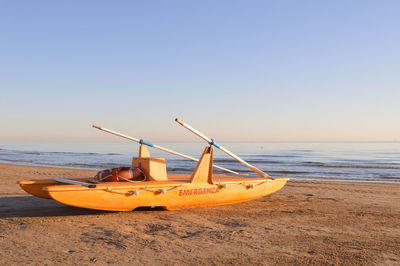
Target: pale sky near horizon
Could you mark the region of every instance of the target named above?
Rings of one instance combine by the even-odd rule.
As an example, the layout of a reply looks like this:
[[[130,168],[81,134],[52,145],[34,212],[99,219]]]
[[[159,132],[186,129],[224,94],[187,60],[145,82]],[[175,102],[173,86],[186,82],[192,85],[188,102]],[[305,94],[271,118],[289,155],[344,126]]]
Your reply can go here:
[[[91,128],[94,123],[135,137],[153,141],[199,140],[173,121],[177,117],[219,141],[400,141],[400,1],[157,1],[1,1],[0,7],[0,141],[114,141],[118,138]]]

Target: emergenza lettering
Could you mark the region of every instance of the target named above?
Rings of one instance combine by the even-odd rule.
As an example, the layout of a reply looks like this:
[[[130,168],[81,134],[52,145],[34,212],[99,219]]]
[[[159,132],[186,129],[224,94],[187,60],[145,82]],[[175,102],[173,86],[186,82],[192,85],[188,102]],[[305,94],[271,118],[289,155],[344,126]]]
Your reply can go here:
[[[211,188],[205,188],[191,189],[187,189],[179,190],[179,196],[188,196],[197,195],[212,194],[220,192],[218,187],[213,187]]]

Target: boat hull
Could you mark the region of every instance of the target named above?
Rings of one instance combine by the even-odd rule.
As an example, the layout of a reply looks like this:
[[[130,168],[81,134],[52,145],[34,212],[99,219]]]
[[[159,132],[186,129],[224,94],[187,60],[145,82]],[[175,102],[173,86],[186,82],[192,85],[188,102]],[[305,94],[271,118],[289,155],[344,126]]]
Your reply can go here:
[[[52,180],[21,180],[23,181],[18,181],[18,183],[23,190],[32,195],[40,198],[51,199],[52,199],[48,192],[42,188],[45,188],[43,187],[53,186],[57,184],[57,182]]]
[[[290,179],[286,178],[277,178],[273,180],[269,179],[256,178],[254,179],[232,180],[227,179],[211,184],[207,183],[195,184],[187,182],[178,181],[136,182],[138,183],[117,182],[96,184],[96,188],[90,188],[78,185],[67,185],[53,181],[46,180],[38,181],[20,181],[21,187],[29,193],[35,196],[52,199],[64,204],[79,207],[91,209],[114,211],[131,211],[138,207],[162,207],[168,210],[175,210],[183,208],[187,208],[203,206],[211,206],[238,203],[266,196],[280,190],[286,183]]]

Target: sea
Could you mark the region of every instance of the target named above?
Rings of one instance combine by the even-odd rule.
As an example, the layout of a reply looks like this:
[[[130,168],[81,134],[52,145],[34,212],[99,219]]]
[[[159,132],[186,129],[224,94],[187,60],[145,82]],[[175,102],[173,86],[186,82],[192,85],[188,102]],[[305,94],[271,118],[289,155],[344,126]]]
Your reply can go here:
[[[394,142],[220,142],[219,144],[231,151],[246,161],[272,176],[285,176],[295,180],[344,181],[389,183],[400,184],[400,142]],[[131,158],[138,156],[139,145],[133,142],[20,142],[16,143],[2,142],[0,146],[0,162],[12,164],[101,170],[121,166],[130,166]],[[168,173],[187,173],[192,171],[197,163],[155,149],[149,148],[152,157],[162,157],[166,159]],[[158,145],[199,159],[207,144],[203,142],[158,142]],[[245,174],[256,175],[248,168],[219,150],[215,148],[214,155],[214,164]],[[214,173],[221,173],[217,169]]]

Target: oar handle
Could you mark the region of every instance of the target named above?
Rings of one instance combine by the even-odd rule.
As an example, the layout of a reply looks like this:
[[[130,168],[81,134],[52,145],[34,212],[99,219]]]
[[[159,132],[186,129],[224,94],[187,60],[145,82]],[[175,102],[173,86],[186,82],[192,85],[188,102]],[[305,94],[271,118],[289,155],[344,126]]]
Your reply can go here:
[[[92,127],[96,128],[103,131],[107,132],[114,135],[118,136],[134,141],[138,143],[140,143],[141,140],[131,137],[115,131],[99,126],[95,125],[92,125]],[[145,144],[147,145],[147,143],[142,143]]]
[[[209,138],[203,134],[193,128],[187,124],[182,121],[181,121],[177,118],[174,120],[184,127],[198,136],[202,138],[210,144],[214,143],[214,141],[210,138]]]

